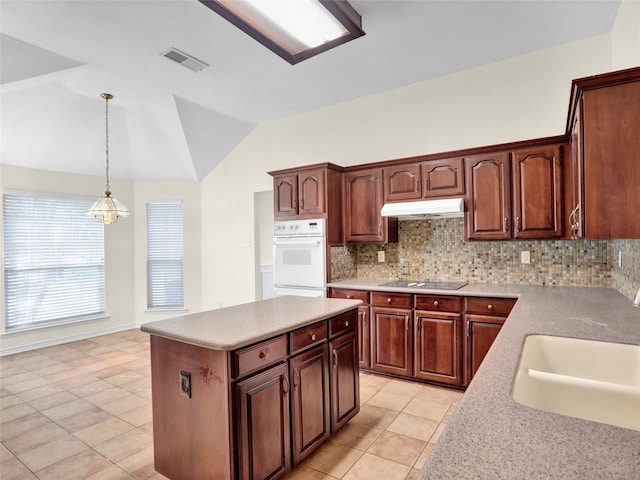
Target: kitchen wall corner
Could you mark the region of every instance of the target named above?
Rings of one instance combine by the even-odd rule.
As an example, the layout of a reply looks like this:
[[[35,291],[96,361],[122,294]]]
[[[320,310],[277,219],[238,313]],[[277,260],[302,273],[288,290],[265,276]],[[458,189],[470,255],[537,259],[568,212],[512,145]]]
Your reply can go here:
[[[611,271],[612,277],[612,286],[629,298],[633,300],[640,285],[640,239],[628,239],[626,240],[615,240],[611,241],[612,260],[611,261],[612,267]],[[619,252],[622,252],[622,266],[618,268],[618,258]]]

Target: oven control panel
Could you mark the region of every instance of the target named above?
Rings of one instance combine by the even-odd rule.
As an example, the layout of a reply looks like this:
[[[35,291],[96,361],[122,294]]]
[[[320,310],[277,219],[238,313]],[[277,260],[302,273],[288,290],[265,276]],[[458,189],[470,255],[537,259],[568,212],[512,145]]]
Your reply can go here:
[[[294,220],[278,221],[274,221],[274,236],[278,237],[287,236],[324,236],[325,232],[325,218],[319,218],[317,219]]]

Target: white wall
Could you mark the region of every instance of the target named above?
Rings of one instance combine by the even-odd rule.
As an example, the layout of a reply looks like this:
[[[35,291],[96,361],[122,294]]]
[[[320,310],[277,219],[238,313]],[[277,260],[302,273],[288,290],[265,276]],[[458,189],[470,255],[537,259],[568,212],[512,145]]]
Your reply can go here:
[[[612,32],[612,56],[613,70],[623,69],[640,65],[640,1],[636,0],[626,0],[621,3],[614,25]]]
[[[450,150],[564,134],[572,79],[609,71],[612,65],[611,34],[606,34],[493,64],[487,65],[299,115],[259,126],[202,181],[203,203],[223,206],[203,217],[203,308],[215,308],[254,300],[254,253],[242,247],[241,238],[252,230],[254,219],[253,194],[273,187],[267,171],[328,161],[345,166]],[[225,233],[220,235],[218,225],[224,225]]]
[[[0,276],[0,344],[3,353],[52,344],[71,339],[84,338],[107,332],[131,328],[147,321],[174,316],[176,312],[146,313],[146,229],[145,206],[148,199],[182,198],[184,202],[185,306],[190,311],[197,311],[201,308],[200,289],[201,268],[200,203],[200,185],[195,182],[134,182],[111,179],[112,194],[131,210],[132,216],[113,225],[105,225],[105,250],[106,318],[86,323],[52,327],[19,333],[4,333],[4,275]],[[98,196],[104,189],[104,177],[69,174],[25,168],[2,164],[0,168],[0,190],[12,189],[67,194]],[[0,249],[3,245],[2,228],[2,210],[0,207]]]

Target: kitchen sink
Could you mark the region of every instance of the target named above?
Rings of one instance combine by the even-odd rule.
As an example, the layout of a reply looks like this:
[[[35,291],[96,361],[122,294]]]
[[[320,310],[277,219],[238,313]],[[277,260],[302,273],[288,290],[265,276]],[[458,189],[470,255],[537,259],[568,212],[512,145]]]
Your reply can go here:
[[[513,388],[513,399],[526,406],[550,412],[631,429],[640,430],[640,346],[543,335],[530,335],[525,339]]]

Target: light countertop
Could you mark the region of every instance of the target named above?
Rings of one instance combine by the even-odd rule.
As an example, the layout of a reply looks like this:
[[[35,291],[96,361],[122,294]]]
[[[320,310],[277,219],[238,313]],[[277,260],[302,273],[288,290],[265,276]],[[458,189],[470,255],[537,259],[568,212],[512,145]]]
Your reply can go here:
[[[230,351],[252,344],[339,314],[357,307],[361,302],[357,300],[333,299],[323,299],[295,296],[281,296],[265,300],[147,323],[141,326],[142,331],[155,335],[211,349]]]
[[[331,283],[331,287],[467,296],[513,297],[519,300],[468,388],[420,474],[418,480],[441,479],[640,479],[640,431],[632,430],[546,412],[521,405],[511,398],[512,386],[525,337],[533,333],[640,345],[640,308],[633,307],[630,299],[611,288],[470,284],[456,291],[438,291],[380,287],[386,280],[356,280]]]

